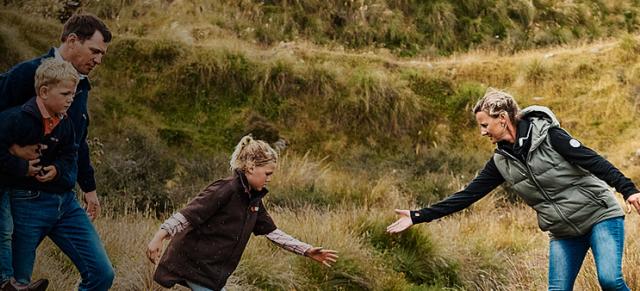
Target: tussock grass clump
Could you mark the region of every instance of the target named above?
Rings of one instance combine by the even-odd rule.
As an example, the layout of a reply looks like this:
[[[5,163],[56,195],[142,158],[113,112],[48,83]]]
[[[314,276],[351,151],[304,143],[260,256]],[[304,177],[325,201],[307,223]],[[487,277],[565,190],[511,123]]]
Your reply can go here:
[[[282,207],[298,208],[312,205],[317,207],[347,205],[356,205],[366,208],[392,204],[403,201],[402,194],[399,189],[399,180],[391,174],[384,175],[377,175],[363,171],[349,171],[350,179],[345,179],[344,173],[333,164],[326,161],[326,159],[314,160],[308,153],[302,156],[298,156],[293,153],[289,153],[281,157],[274,180],[270,187],[271,191],[268,200],[272,203]]]
[[[529,64],[525,68],[526,79],[529,83],[535,87],[540,86],[550,74],[550,70],[543,60],[534,60]]]
[[[505,290],[519,289],[537,289],[541,286],[546,286],[546,278],[548,237],[538,230],[533,210],[522,204],[504,203],[501,191],[480,200],[467,210],[446,218],[432,222],[425,226],[431,235],[434,244],[446,246],[440,249],[440,255],[458,263],[460,279],[465,286],[474,286],[469,288]]]
[[[627,36],[622,37],[618,45],[617,49],[618,53],[618,58],[619,56],[621,62],[633,62],[637,60],[637,56],[640,51],[640,44],[635,36],[629,35],[625,35]]]
[[[97,184],[103,195],[112,201],[111,206],[122,209],[131,205],[136,209],[142,210],[146,209],[167,210],[170,202],[166,183],[175,175],[176,165],[175,161],[167,157],[166,150],[156,141],[138,132],[133,131],[125,134],[127,138],[121,143],[108,143],[102,156],[93,161],[98,164],[100,175],[97,175]]]
[[[255,237],[251,239],[238,268],[227,285],[233,290],[324,290],[329,289],[352,290],[406,290],[409,285],[389,267],[382,257],[363,242],[358,233],[353,231],[354,225],[360,216],[366,215],[367,211],[353,211],[344,209],[320,210],[309,207],[293,211],[285,209],[271,207],[270,212],[280,229],[313,245],[338,250],[341,260],[330,269],[308,259],[294,255],[280,249],[262,237]]]
[[[158,39],[127,37],[117,37],[109,46],[109,52],[106,56],[104,66],[114,70],[125,68],[135,71],[147,73],[148,72],[160,72],[166,69],[172,65],[186,54],[187,49],[183,43],[174,40],[166,39]]]
[[[391,77],[379,71],[356,70],[349,81],[348,87],[352,90],[348,96],[340,105],[343,116],[350,116],[349,120],[345,120],[344,126],[348,126],[352,132],[363,132],[374,133],[378,136],[396,136],[412,125],[423,122],[424,104],[403,86],[403,81],[398,79],[387,79]]]
[[[428,205],[429,203],[436,202],[454,193],[459,189],[454,181],[458,180],[450,174],[443,174],[439,172],[431,172],[426,174],[416,177],[406,182],[404,186],[407,191],[415,195],[416,204],[421,205]]]
[[[387,222],[381,215],[375,215],[359,223],[359,230],[367,241],[377,250],[381,252],[391,263],[395,271],[403,273],[408,281],[416,285],[436,286],[452,288],[461,288],[461,283],[457,275],[458,268],[456,263],[451,261],[444,257],[439,256],[437,251],[429,236],[419,229],[412,229],[398,235],[389,235],[386,231]]]
[[[321,180],[326,178],[330,171],[328,165],[323,163],[323,161],[315,161],[311,159],[308,153],[300,158],[289,155],[283,155],[280,159],[275,178],[270,187],[272,192],[269,196],[269,201],[277,205],[293,207],[297,206],[299,207],[307,204],[316,205],[326,205],[333,199],[340,199],[340,197],[331,197],[329,192],[321,186]]]

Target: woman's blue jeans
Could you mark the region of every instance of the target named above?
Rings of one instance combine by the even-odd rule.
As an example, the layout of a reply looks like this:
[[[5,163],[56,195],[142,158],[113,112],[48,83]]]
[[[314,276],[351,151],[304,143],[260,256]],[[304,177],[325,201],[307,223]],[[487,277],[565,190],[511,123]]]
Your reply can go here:
[[[573,286],[586,254],[590,247],[595,261],[600,287],[604,290],[630,290],[623,279],[622,270],[622,262],[624,239],[624,220],[622,216],[616,218],[608,219],[595,224],[590,232],[582,236],[573,238],[563,239],[553,239],[550,241],[549,264],[549,290],[573,290]]]
[[[20,283],[24,284],[30,281],[35,259],[36,250],[46,235],[50,238],[74,264],[80,273],[82,279],[79,285],[79,290],[107,290],[111,287],[114,277],[114,271],[99,236],[84,209],[79,205],[74,192],[56,193],[50,193],[38,191],[11,190],[10,193],[14,227],[13,246],[13,259],[14,277]]]

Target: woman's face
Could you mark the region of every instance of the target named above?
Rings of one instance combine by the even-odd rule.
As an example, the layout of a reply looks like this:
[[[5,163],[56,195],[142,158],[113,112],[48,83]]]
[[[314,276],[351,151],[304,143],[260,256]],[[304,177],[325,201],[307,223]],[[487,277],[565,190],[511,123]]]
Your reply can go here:
[[[500,141],[506,140],[510,135],[509,130],[507,129],[510,123],[508,119],[502,114],[496,118],[492,117],[485,112],[481,111],[476,114],[476,120],[480,128],[481,135],[489,137],[492,143],[494,144]]]
[[[276,163],[270,163],[264,166],[254,167],[249,168],[245,171],[245,175],[251,188],[251,189],[259,191],[266,187],[267,183],[271,181],[271,178],[274,172],[276,167]]]

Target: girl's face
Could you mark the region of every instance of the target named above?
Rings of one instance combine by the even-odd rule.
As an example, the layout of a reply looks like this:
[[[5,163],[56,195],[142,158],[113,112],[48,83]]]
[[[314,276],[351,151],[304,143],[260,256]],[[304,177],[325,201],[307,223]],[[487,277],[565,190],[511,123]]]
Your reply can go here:
[[[501,114],[501,115],[495,118],[482,111],[476,112],[476,121],[480,128],[481,135],[489,137],[493,144],[505,140],[509,140],[510,134],[508,129],[510,121]]]
[[[251,189],[255,190],[260,191],[265,187],[266,187],[267,183],[271,181],[271,178],[274,172],[276,167],[276,163],[270,163],[264,166],[254,167],[249,168],[245,171],[245,175],[251,188]]]

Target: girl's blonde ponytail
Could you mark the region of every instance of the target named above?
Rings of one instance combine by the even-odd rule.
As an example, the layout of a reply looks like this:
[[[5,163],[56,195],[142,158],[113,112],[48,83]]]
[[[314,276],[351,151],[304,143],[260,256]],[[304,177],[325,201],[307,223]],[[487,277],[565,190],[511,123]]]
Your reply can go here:
[[[236,146],[234,151],[231,156],[230,167],[232,171],[239,170],[243,171],[254,166],[263,166],[269,163],[276,163],[278,158],[278,153],[265,142],[261,140],[255,140],[250,134],[245,136],[244,136]]]

